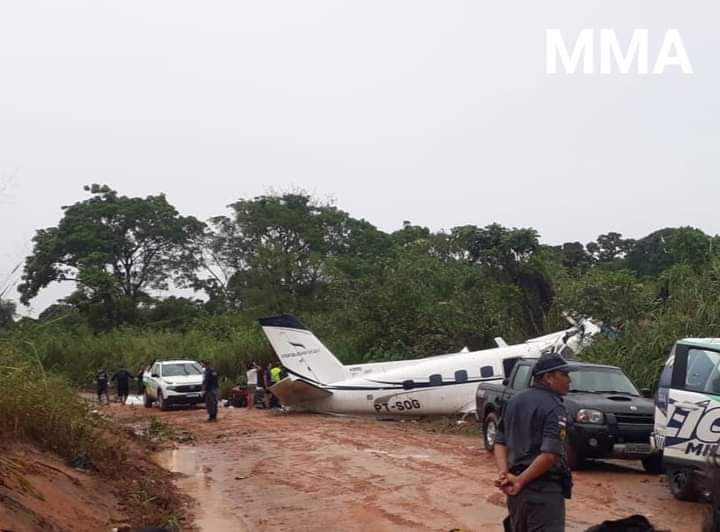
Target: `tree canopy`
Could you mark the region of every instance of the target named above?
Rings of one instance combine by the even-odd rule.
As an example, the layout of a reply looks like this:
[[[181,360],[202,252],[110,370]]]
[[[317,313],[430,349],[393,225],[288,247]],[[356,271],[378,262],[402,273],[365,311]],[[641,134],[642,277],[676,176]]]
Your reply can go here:
[[[181,216],[162,194],[143,198],[121,196],[106,186],[93,185],[84,188],[92,197],[63,208],[63,216],[58,226],[39,230],[33,239],[33,252],[26,260],[22,282],[18,287],[22,303],[27,304],[43,288],[54,282],[74,282],[78,289],[67,301],[86,310],[97,309],[108,318],[110,325],[132,320],[137,306],[147,296],[150,289],[166,290],[174,280],[181,280],[188,266],[189,243],[203,231],[204,224],[192,217]]]
[[[584,245],[577,240],[549,247],[532,227],[506,227],[496,223],[481,226],[468,224],[435,231],[406,219],[396,231],[386,232],[304,192],[272,194],[240,199],[228,205],[228,211],[204,223],[178,213],[162,194],[143,198],[123,196],[105,186],[86,187],[89,197],[65,208],[59,224],[36,232],[32,254],[26,259],[20,292],[25,305],[51,282],[74,282],[75,292],[42,312],[37,323],[26,320],[14,323],[13,303],[0,300],[0,329],[20,331],[37,326],[56,335],[59,327],[74,334],[115,334],[119,346],[126,327],[157,332],[152,348],[195,356],[205,343],[224,353],[227,371],[236,371],[238,346],[246,346],[250,357],[269,352],[254,321],[261,315],[282,312],[298,313],[347,363],[424,356],[462,349],[491,347],[497,335],[516,342],[568,326],[563,311],[592,315],[624,336],[617,353],[599,343],[590,353],[609,362],[630,355],[654,361],[664,356],[672,334],[720,335],[720,263],[718,238],[693,227],[664,228],[636,240],[611,231]],[[47,350],[60,366],[70,364],[70,355],[49,340]],[[648,382],[651,371],[634,359],[622,361]],[[197,297],[180,296],[177,287],[194,288]],[[145,348],[138,348],[138,357],[148,358]]]

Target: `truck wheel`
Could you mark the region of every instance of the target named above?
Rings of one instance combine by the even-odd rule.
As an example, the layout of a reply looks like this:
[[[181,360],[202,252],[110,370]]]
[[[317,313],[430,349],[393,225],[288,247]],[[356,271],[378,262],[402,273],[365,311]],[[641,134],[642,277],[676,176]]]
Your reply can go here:
[[[146,392],[144,392],[143,396],[144,404],[145,408],[151,408],[153,403],[153,402]]]
[[[642,459],[642,464],[645,471],[650,474],[658,474],[662,473],[662,454],[658,452]]]
[[[685,501],[693,501],[697,499],[697,491],[693,481],[693,473],[688,469],[678,469],[671,471],[668,475],[668,481],[671,492],[675,498]]]
[[[570,468],[574,470],[578,469],[582,469],[585,464],[585,460],[583,456],[577,452],[576,448],[571,443],[567,442],[565,446],[567,463]]]
[[[498,426],[497,416],[491,412],[485,418],[483,424],[483,436],[485,449],[489,452],[493,452],[497,434]]]
[[[158,391],[158,405],[161,411],[166,411],[168,407],[167,402],[163,395],[161,391]]]

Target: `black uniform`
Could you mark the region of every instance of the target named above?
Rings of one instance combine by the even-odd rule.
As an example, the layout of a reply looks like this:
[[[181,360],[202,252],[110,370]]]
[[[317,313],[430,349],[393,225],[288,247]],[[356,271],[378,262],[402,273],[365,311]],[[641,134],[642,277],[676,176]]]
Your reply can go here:
[[[204,373],[203,384],[203,389],[205,393],[205,401],[208,414],[208,420],[213,421],[217,419],[218,401],[217,394],[219,385],[218,384],[218,375],[216,371],[209,366],[206,366]]]
[[[561,460],[554,465],[551,470],[528,484],[516,496],[509,496],[507,501],[512,532],[540,531],[547,532],[564,531],[565,513],[565,498],[569,498],[571,482],[570,471],[566,464],[564,445],[567,427],[567,414],[561,397],[543,384],[537,383],[532,387],[512,398],[507,405],[499,424],[496,443],[506,446],[509,472],[515,475],[522,473],[540,453],[552,453],[561,456]]]
[[[108,376],[105,370],[99,370],[96,374],[96,389],[98,401],[100,403],[102,395],[107,395],[108,385]]]
[[[117,381],[117,393],[123,403],[127,397],[129,393],[129,382],[132,377],[132,374],[128,370],[124,369],[119,369],[112,377],[111,381]]]
[[[145,368],[141,368],[138,372],[136,376],[137,381],[137,385],[138,395],[141,396],[144,394],[144,388],[145,390],[144,381],[144,374]]]

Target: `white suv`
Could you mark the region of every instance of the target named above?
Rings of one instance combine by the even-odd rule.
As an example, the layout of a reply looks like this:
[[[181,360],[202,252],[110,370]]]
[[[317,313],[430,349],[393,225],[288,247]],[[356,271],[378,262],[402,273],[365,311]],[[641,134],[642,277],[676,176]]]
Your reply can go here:
[[[149,409],[156,400],[161,410],[166,410],[168,406],[175,404],[195,405],[204,401],[204,394],[202,390],[204,371],[202,365],[195,361],[187,360],[170,360],[168,361],[157,361],[151,366],[150,370],[143,373],[144,391],[144,406]]]

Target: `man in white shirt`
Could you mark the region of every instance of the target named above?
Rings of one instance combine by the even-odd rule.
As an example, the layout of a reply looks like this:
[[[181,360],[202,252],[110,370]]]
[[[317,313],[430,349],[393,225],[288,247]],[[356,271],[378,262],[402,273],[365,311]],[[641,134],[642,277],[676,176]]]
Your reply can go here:
[[[247,408],[254,408],[254,400],[257,387],[258,379],[258,365],[253,361],[246,373],[247,381]]]

